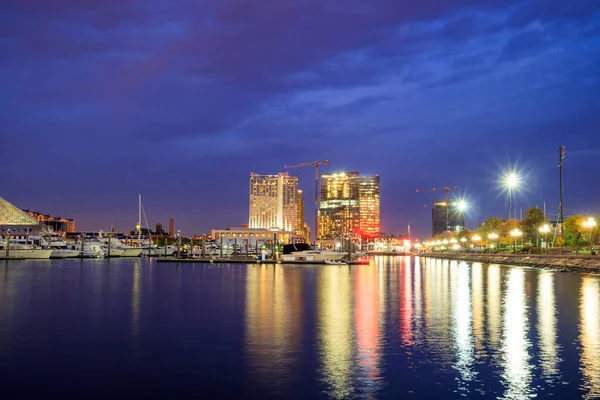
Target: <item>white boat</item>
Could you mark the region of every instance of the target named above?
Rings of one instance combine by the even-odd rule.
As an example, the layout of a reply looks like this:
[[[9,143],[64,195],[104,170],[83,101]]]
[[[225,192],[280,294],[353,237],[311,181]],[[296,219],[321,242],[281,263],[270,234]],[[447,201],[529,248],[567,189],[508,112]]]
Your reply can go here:
[[[79,251],[78,258],[105,258],[105,253],[100,244],[96,242],[85,242],[83,246],[83,251],[82,248],[81,241],[77,241],[79,242],[75,244],[69,244],[68,248]]]
[[[142,252],[142,248],[130,246],[122,243],[119,239],[115,238],[99,237],[98,240],[107,248],[110,241],[111,249],[111,256],[130,257],[139,257]]]
[[[146,257],[153,256],[164,256],[165,254],[169,256],[174,254],[177,251],[176,246],[172,245],[167,245],[165,250],[165,247],[159,247],[152,245],[150,246],[146,246],[141,249],[141,255]]]
[[[52,253],[52,249],[47,249],[35,248],[33,245],[16,243],[10,243],[8,258],[6,254],[7,244],[5,239],[0,245],[0,257],[11,259],[49,259]]]
[[[55,259],[74,258],[79,256],[80,251],[71,249],[67,243],[63,240],[62,236],[54,235],[44,236],[39,238],[41,244],[43,248],[48,249],[52,249],[52,253],[50,257],[51,258]]]
[[[298,243],[294,244],[288,244],[283,246],[283,261],[313,261],[317,262],[336,261],[342,260],[347,254],[339,252],[327,250],[320,250],[316,249],[307,243]]]

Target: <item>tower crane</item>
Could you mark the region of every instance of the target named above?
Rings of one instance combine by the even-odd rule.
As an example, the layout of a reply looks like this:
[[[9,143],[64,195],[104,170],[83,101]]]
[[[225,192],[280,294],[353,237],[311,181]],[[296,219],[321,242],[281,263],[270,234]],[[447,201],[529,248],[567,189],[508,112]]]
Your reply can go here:
[[[312,167],[316,168],[315,169],[315,232],[314,236],[315,240],[315,244],[318,237],[318,219],[319,197],[319,165],[328,165],[329,161],[325,160],[326,161],[317,161],[292,165],[286,165],[283,167],[288,168]]]
[[[453,187],[436,188],[421,190],[417,189],[416,191],[417,193],[428,192],[434,192],[445,191],[446,213],[446,231],[450,230],[449,229],[449,192],[452,191],[457,191],[459,186],[455,186]]]

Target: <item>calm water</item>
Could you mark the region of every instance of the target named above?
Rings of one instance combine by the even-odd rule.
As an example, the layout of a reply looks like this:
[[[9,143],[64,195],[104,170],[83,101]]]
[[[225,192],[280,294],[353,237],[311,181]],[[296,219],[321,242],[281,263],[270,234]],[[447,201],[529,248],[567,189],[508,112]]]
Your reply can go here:
[[[143,259],[99,261],[82,260],[15,262],[0,265],[0,389],[2,398],[66,397],[265,398],[466,398],[600,398],[600,276],[564,273],[403,257],[380,257],[369,266],[316,266],[312,267],[197,264],[163,264]]]

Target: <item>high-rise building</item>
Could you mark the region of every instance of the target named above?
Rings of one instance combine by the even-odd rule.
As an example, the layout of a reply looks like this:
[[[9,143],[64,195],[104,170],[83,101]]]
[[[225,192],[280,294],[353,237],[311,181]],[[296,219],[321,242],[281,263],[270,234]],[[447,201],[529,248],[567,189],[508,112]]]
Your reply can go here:
[[[449,205],[445,200],[435,200],[433,204],[432,215],[432,237],[447,231],[462,231],[465,227],[465,219],[464,212],[460,211],[456,205],[456,202],[452,201],[451,200]]]
[[[303,191],[298,189],[297,194],[297,213],[296,218],[295,241],[298,242],[310,242],[310,237],[309,230],[308,226],[305,221]]]
[[[161,224],[160,222],[156,224],[155,233],[159,235],[163,235],[164,233],[162,223]]]
[[[290,176],[287,172],[283,172],[276,175],[262,175],[251,173],[250,178],[249,219],[249,228],[254,229],[260,228],[265,229],[276,228],[285,231],[294,232],[296,228],[297,210],[297,202],[298,180],[298,176]]]
[[[328,240],[352,234],[372,234],[380,231],[380,189],[379,176],[361,176],[359,172],[344,172],[340,173],[321,175],[321,190],[319,214],[319,240]]]
[[[380,231],[380,180],[378,175],[373,176],[357,176],[359,209],[360,215],[360,232],[366,234],[374,234]]]

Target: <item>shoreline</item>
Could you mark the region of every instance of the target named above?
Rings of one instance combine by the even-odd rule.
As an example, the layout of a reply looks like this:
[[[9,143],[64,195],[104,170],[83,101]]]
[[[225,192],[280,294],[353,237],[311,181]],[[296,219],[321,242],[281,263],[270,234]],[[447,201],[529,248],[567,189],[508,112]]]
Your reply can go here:
[[[548,269],[560,272],[571,272],[600,274],[600,256],[580,255],[573,254],[563,255],[542,255],[532,254],[528,255],[512,254],[472,254],[450,253],[423,253],[420,257],[427,257],[439,259],[444,259],[456,261],[477,262],[487,264],[497,264],[511,266],[521,266],[542,269]]]

